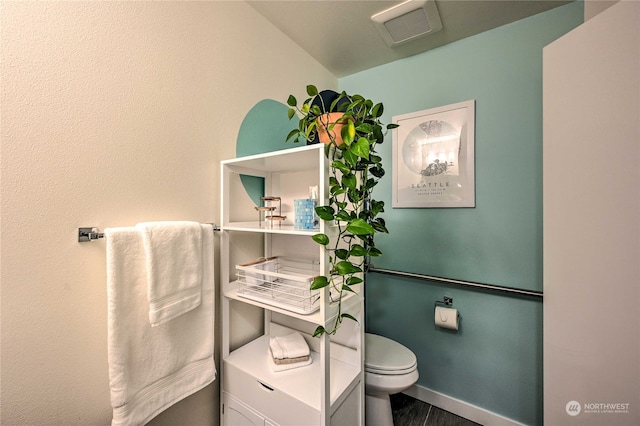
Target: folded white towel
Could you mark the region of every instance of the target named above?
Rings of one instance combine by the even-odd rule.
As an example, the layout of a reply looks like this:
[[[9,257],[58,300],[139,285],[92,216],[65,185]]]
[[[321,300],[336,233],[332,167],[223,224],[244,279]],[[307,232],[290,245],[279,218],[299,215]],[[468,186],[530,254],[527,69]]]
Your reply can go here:
[[[270,351],[267,351],[268,363],[271,371],[276,372],[280,372],[307,366],[311,364],[313,360],[310,355],[307,360],[293,363],[281,364],[275,364],[274,360]]]
[[[149,305],[149,320],[153,326],[158,326],[199,306],[201,302],[203,254],[202,229],[201,223],[185,221],[139,223],[136,227],[142,234],[146,256],[147,274],[148,281],[147,294]]]
[[[147,303],[147,279],[145,253],[141,233],[134,227],[105,229],[107,264],[108,317],[108,352],[111,401],[113,408],[112,425],[142,425],[173,404],[203,388],[215,380],[216,374],[213,353],[214,283],[213,258],[213,228],[209,225],[203,225],[203,251],[205,260],[202,281],[202,302],[200,306],[160,327],[152,327],[149,322]]]
[[[284,336],[270,337],[270,347],[273,358],[280,359],[291,358],[295,358],[307,356],[311,353],[308,345],[301,334],[297,332]]]

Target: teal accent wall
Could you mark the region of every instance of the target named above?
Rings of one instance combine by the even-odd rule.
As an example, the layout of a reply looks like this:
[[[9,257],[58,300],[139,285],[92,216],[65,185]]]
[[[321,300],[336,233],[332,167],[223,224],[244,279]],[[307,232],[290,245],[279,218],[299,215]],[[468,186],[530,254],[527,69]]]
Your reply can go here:
[[[389,337],[412,349],[418,359],[419,385],[526,424],[537,425],[542,424],[542,362],[543,358],[542,335],[542,304],[538,301],[477,290],[471,290],[407,278],[396,278],[370,272],[366,278],[366,331]],[[434,323],[434,304],[436,300],[442,301],[445,295],[453,298],[454,306],[461,314],[458,331],[436,327]]]
[[[475,142],[476,208],[392,209],[391,166],[392,142],[390,136],[379,150],[385,161],[387,174],[376,190],[375,197],[386,202],[384,217],[391,234],[376,239],[384,256],[373,261],[376,267],[538,291],[542,290],[542,48],[583,22],[583,2],[575,2],[431,51],[340,79],[339,88],[350,93],[361,93],[385,106],[385,122],[389,124],[394,116],[473,99],[476,103]],[[542,424],[542,302],[538,299],[515,297],[418,280],[368,273],[366,287],[366,330],[393,338],[411,348],[418,357],[420,377],[417,384],[526,424]],[[433,305],[445,295],[452,296],[462,316],[462,327],[457,333],[434,327]]]
[[[582,2],[577,2],[451,44],[428,52],[340,79],[340,89],[353,93],[362,93],[373,100],[384,102],[386,123],[391,122],[393,116],[474,99],[476,114],[475,131],[476,208],[391,209],[391,137],[380,148],[388,172],[374,194],[386,203],[385,218],[391,234],[379,236],[378,243],[385,255],[374,263],[379,267],[534,290],[542,290],[542,48],[582,22]]]

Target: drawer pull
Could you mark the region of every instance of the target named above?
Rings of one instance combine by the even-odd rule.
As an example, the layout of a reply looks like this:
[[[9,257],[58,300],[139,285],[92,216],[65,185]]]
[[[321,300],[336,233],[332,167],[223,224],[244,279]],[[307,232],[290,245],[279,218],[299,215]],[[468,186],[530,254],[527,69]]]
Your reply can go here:
[[[271,392],[275,391],[273,390],[275,389],[259,381],[257,381],[263,388]]]

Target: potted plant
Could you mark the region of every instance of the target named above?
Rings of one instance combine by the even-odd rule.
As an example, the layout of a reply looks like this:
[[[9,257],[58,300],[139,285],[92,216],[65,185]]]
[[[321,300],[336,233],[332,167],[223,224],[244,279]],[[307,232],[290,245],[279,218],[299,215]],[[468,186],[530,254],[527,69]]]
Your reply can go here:
[[[322,325],[316,329],[314,336],[326,333],[334,334],[345,318],[356,320],[352,315],[342,311],[342,298],[350,292],[355,292],[352,287],[363,282],[362,276],[371,257],[381,256],[381,251],[375,247],[374,237],[376,233],[388,233],[384,219],[378,216],[384,209],[384,202],[372,199],[372,190],[385,173],[381,158],[376,152],[376,146],[383,142],[387,130],[399,127],[395,124],[384,125],[381,121],[383,104],[373,102],[358,94],[350,95],[344,92],[326,97],[326,92],[319,92],[315,86],[307,85],[308,97],[299,108],[296,98],[291,94],[287,100],[289,120],[299,114],[298,126],[288,134],[287,140],[316,142],[322,130],[329,136],[325,146],[325,154],[330,162],[329,193],[328,205],[317,206],[315,210],[320,219],[334,223],[338,233],[331,239],[325,232],[314,235],[313,240],[324,247],[328,255],[329,275],[316,277],[311,284],[311,289],[320,289],[330,286],[331,302],[337,303],[337,315],[332,329],[326,330]],[[326,113],[336,113],[331,120],[323,118]]]

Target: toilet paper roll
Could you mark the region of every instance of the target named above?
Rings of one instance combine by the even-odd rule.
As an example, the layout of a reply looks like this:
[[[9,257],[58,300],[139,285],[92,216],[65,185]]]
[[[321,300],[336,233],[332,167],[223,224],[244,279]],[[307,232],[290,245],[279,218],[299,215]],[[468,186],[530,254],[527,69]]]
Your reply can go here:
[[[435,309],[435,325],[439,327],[456,330],[458,330],[458,313],[457,309],[451,308],[446,308],[437,306]]]

